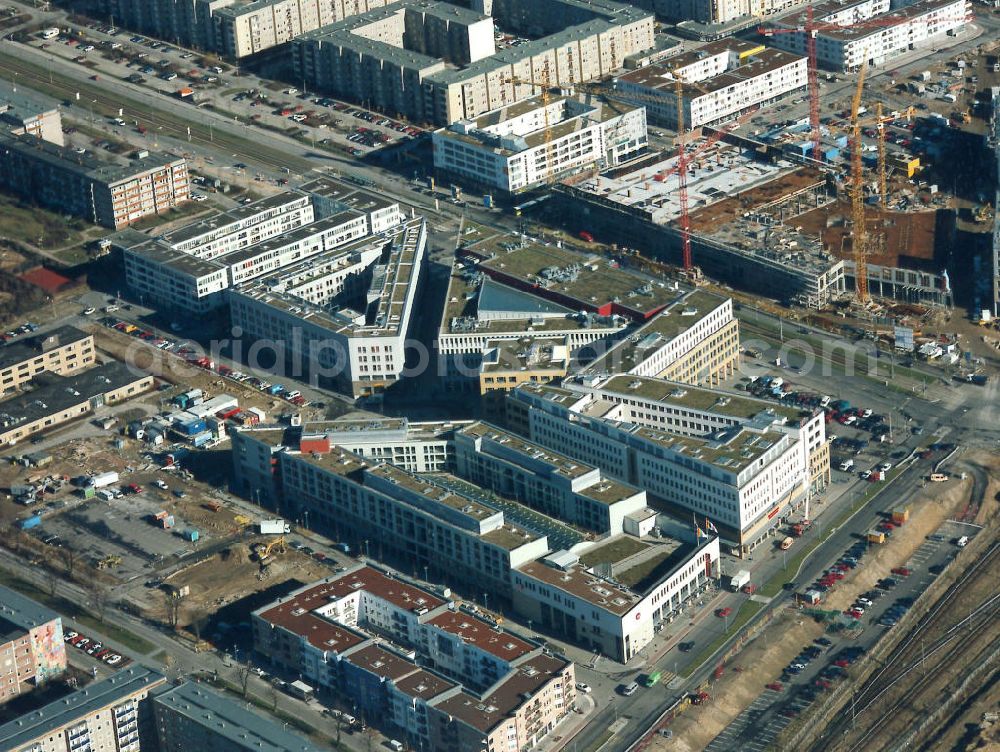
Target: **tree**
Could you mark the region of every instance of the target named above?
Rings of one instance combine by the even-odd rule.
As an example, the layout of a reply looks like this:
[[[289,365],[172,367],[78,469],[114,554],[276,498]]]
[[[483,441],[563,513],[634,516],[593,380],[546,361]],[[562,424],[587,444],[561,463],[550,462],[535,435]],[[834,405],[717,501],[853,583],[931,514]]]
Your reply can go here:
[[[57,588],[60,578],[54,570],[46,567],[44,576],[49,595],[54,597],[56,594]]]
[[[166,615],[166,623],[172,629],[176,630],[179,622],[181,598],[176,593],[172,592],[164,592]]]
[[[200,609],[194,609],[189,614],[189,626],[197,641],[201,642],[202,633],[208,622],[208,614],[204,611]]]
[[[110,592],[107,586],[103,583],[95,581],[91,581],[87,586],[87,590],[95,613],[102,624],[104,622],[108,605],[110,601]]]
[[[276,714],[279,698],[277,688],[272,684],[268,684],[268,698],[271,703],[271,712]]]
[[[241,692],[244,699],[248,697],[248,692],[249,678],[252,672],[252,668],[250,660],[248,658],[243,664],[239,664],[237,673],[240,684]]]
[[[60,553],[68,576],[72,580],[74,572],[77,556],[76,552],[70,547],[65,547],[60,549]]]

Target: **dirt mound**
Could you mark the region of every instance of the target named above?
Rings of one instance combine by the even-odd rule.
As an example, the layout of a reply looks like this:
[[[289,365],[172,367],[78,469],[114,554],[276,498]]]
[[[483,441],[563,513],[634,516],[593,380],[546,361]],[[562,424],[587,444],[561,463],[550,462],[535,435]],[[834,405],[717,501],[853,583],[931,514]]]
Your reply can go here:
[[[221,560],[229,564],[244,564],[250,562],[250,553],[248,547],[243,544],[236,544],[222,551],[220,555]]]

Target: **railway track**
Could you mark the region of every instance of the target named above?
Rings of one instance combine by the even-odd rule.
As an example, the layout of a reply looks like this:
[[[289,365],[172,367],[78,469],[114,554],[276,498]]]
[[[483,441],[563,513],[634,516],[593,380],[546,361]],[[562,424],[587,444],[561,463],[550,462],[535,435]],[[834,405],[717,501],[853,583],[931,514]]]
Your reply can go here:
[[[125,83],[114,81],[115,88],[126,89],[119,95],[106,88],[80,81],[50,67],[46,69],[33,62],[21,59],[7,53],[0,53],[0,72],[9,80],[16,80],[66,102],[77,103],[84,107],[92,106],[94,115],[104,117],[117,116],[118,110],[124,108],[127,119],[136,121],[152,133],[173,137],[192,144],[213,147],[253,160],[273,169],[306,173],[317,165],[305,158],[292,156],[266,146],[266,136],[257,130],[253,132],[256,140],[234,134],[228,130],[229,121],[215,126],[186,119],[187,115],[199,112],[211,116],[190,105],[179,103],[145,104],[130,96]]]
[[[838,748],[853,751],[868,748],[874,736],[884,732],[902,712],[912,711],[915,698],[941,678],[938,667],[974,663],[975,656],[969,656],[970,649],[985,639],[983,650],[993,641],[986,639],[996,628],[996,620],[1000,613],[1000,594],[993,592],[963,614],[959,615],[955,610],[956,601],[983,578],[992,576],[1000,556],[1000,543],[994,543],[943,595],[886,658],[881,668],[870,677],[825,732],[810,748],[818,752]],[[879,715],[866,718],[862,735],[849,741],[844,738],[855,726],[858,720],[876,709]],[[907,691],[896,701],[886,697],[894,690],[904,686]]]

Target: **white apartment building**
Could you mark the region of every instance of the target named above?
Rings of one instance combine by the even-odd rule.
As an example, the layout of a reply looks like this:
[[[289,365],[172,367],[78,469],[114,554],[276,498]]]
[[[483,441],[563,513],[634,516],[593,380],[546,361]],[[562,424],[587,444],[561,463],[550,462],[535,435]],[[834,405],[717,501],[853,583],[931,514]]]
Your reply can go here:
[[[340,419],[327,422],[309,423],[303,427],[302,436],[310,442],[318,441],[321,450],[329,451],[329,447],[337,446],[374,462],[386,462],[410,472],[443,472],[451,470],[455,465],[454,432],[471,421],[445,422],[411,422],[406,418],[379,417],[371,419]]]
[[[642,106],[624,110],[597,101],[586,103],[573,98],[558,97],[545,104],[539,96],[485,114],[473,120],[461,120],[432,134],[435,169],[482,188],[513,194],[532,189],[548,181],[588,168],[604,168],[616,165],[645,147],[647,143],[645,112]],[[551,130],[551,138],[546,140],[546,128]]]
[[[316,260],[308,269],[315,274],[321,267],[331,275],[325,297],[341,292],[346,279],[375,260],[377,250],[357,258],[336,251],[363,238],[384,233],[404,219],[398,204],[338,181],[321,178],[304,185],[299,191],[290,191],[218,214],[154,238],[127,230],[112,237],[112,244],[122,252],[128,286],[144,299],[165,307],[200,315],[225,304],[225,290],[277,273],[293,264],[305,265],[305,259]],[[289,281],[276,279],[268,282],[280,291]],[[339,287],[330,280],[342,272]]]
[[[660,626],[680,613],[686,602],[713,579],[717,579],[720,554],[719,537],[701,538],[693,547],[689,544],[672,553],[673,565],[640,591],[600,576],[582,564],[578,555],[563,551],[523,566],[511,573],[514,609],[541,629],[625,663],[651,643]]]
[[[316,384],[321,379],[356,397],[372,395],[398,382],[404,369],[406,337],[422,279],[427,238],[426,221],[417,218],[378,238],[358,240],[355,246],[338,250],[345,263],[332,269],[320,262],[308,279],[282,290],[270,287],[266,282],[234,289],[228,294],[232,325],[240,327],[246,339],[272,342],[294,369]],[[356,309],[341,306],[340,297],[347,287],[351,297],[364,303]],[[302,285],[314,301],[320,292],[329,295],[320,303],[310,303],[295,293]]]
[[[710,519],[738,554],[746,554],[768,537],[791,507],[823,484],[829,473],[829,456],[822,413],[804,414],[796,409],[660,380],[624,375],[602,380],[590,378],[561,389],[544,386],[522,386],[508,396],[508,412],[515,427],[536,442],[602,468],[607,474],[646,489],[655,502],[684,519],[687,514]]]
[[[851,6],[850,11],[844,10],[833,14],[823,23],[834,23],[845,26],[842,30],[825,30],[818,32],[816,43],[817,60],[820,65],[831,70],[850,72],[858,70],[865,61],[872,67],[882,65],[909,51],[932,45],[944,35],[953,35],[964,27],[972,15],[968,0],[923,0],[889,11],[889,0],[872,0],[867,3]],[[804,33],[783,33],[770,36],[772,44],[798,54],[805,54],[806,38]],[[786,18],[778,28],[794,28],[794,20]],[[850,25],[871,20],[869,25]]]
[[[477,485],[518,501],[547,515],[584,528],[613,535],[624,532],[626,516],[647,508],[646,495],[641,489],[607,478],[599,468],[553,452],[490,424],[480,422],[458,430],[454,437],[456,474]]]
[[[678,112],[677,91],[677,78],[682,79],[681,96],[683,102],[685,127],[692,128],[722,122],[806,88],[808,81],[807,59],[803,56],[735,40],[720,40],[688,53],[626,73],[615,80],[615,88],[626,101],[641,102],[645,105],[651,121],[676,129]]]

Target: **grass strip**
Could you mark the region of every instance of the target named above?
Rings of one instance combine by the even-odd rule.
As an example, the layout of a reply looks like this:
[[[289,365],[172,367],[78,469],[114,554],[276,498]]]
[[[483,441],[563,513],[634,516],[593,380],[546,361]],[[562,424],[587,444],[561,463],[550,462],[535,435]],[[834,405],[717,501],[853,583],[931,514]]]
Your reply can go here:
[[[690,665],[680,673],[685,678],[689,678],[707,659],[736,634],[755,616],[761,611],[765,604],[755,601],[747,600],[743,604],[730,624],[728,631],[720,635],[701,651]]]
[[[91,614],[82,611],[78,604],[57,595],[53,596],[34,585],[6,570],[0,569],[0,583],[5,585],[65,616],[69,617],[87,629],[111,639],[142,655],[148,655],[156,646],[147,640],[124,628],[106,621],[102,622]]]

